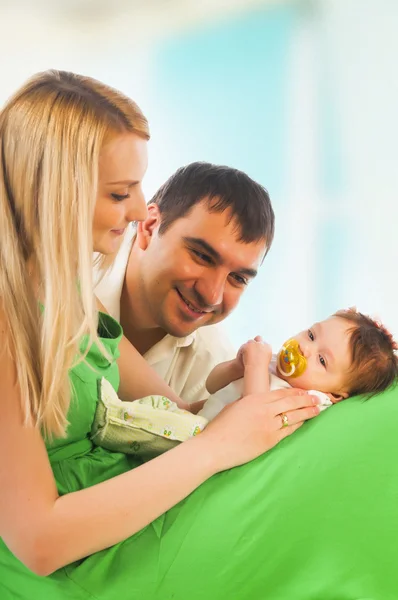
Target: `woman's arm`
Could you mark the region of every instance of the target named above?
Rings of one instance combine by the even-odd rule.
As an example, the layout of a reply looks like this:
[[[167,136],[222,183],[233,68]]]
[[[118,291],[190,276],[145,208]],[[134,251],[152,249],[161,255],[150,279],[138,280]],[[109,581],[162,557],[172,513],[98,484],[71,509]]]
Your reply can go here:
[[[126,401],[133,401],[151,395],[161,395],[166,397],[177,404],[181,408],[190,410],[189,404],[182,401],[179,397],[162,379],[140,354],[124,335],[119,345],[120,356],[117,362],[120,374],[120,384],[118,394],[121,400]],[[97,305],[98,309],[105,313],[109,312],[97,298]]]
[[[199,438],[195,438],[146,464],[98,485],[59,497],[42,437],[36,428],[23,426],[19,407],[20,401],[17,387],[9,381],[0,383],[0,396],[2,400],[2,417],[0,421],[0,535],[11,551],[29,568],[40,575],[46,575],[69,563],[112,545],[131,536],[190,493],[217,470],[211,454],[202,449],[203,443]]]
[[[284,390],[261,396],[249,396],[227,407],[201,434],[138,468],[81,491],[59,496],[43,440],[38,429],[22,424],[20,391],[16,381],[16,370],[12,358],[3,351],[0,361],[0,396],[2,415],[0,422],[0,536],[13,553],[29,568],[40,575],[47,575],[67,564],[128,538],[180,501],[214,473],[246,462],[266,451],[301,425],[304,420],[312,417],[320,411],[314,404],[319,401],[306,394],[299,396],[295,390]],[[289,411],[289,427],[281,429],[280,413]]]
[[[120,384],[118,394],[121,399],[126,401],[135,400],[150,395],[162,395],[175,402],[181,408],[189,409],[189,405],[181,400],[173,390],[168,386],[128,340],[124,335],[119,345],[120,355],[118,360],[118,364],[120,375]]]

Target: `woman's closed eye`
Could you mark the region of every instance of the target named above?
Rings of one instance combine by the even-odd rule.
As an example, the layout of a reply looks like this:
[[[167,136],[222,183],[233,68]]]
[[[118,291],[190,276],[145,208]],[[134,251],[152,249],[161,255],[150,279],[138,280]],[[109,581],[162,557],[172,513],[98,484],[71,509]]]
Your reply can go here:
[[[130,197],[130,194],[126,194],[122,195],[114,193],[112,193],[111,196],[114,200],[118,201],[122,201]]]

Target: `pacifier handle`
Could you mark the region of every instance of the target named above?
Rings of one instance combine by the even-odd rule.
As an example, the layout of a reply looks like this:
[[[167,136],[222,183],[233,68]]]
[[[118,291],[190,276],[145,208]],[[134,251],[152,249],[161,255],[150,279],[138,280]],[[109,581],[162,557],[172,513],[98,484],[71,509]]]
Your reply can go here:
[[[282,351],[285,352],[286,350],[287,349],[283,346],[278,356],[278,365],[279,369],[285,376],[289,377],[293,375],[296,369],[296,367],[293,363],[291,366],[291,371],[288,373],[287,374],[281,364],[282,359],[281,358]]]
[[[298,377],[305,371],[307,364],[306,358],[302,355],[299,343],[296,339],[291,338],[284,343],[278,355],[278,368],[283,376],[290,378]],[[290,371],[286,370],[290,365]]]

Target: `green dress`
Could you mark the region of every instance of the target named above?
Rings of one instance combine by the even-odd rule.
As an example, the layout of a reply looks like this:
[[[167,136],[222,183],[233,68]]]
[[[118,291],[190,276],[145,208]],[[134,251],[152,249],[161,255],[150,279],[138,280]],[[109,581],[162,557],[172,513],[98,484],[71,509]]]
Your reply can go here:
[[[49,577],[36,576],[23,566],[0,540],[0,600],[366,600],[397,600],[398,593],[398,390],[394,389],[366,402],[353,398],[334,406],[257,460],[213,477],[182,502],[135,535],[120,543],[61,569]],[[98,380],[105,376],[117,389],[118,373],[115,362],[109,363],[94,345],[86,357],[95,372],[82,363],[71,372],[74,394],[70,409],[67,437],[48,445],[49,456],[60,493],[64,494],[93,485],[137,466],[133,458],[92,446],[89,434],[96,406]],[[111,317],[101,315],[100,336],[113,358],[117,359],[121,328]],[[171,485],[175,474],[170,472]]]

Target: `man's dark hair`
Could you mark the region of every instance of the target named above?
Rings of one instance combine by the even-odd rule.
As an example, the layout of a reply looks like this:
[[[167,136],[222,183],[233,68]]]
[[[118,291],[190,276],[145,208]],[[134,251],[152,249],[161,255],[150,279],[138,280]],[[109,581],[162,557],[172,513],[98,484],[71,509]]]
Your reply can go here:
[[[159,229],[159,235],[163,234],[177,219],[187,216],[194,206],[203,201],[207,203],[209,212],[219,212],[230,211],[231,220],[236,221],[236,228],[239,233],[239,241],[249,243],[264,239],[269,250],[274,236],[274,214],[268,193],[265,188],[253,180],[245,173],[236,169],[204,162],[195,162],[177,170],[160,188],[150,202],[158,205],[161,216],[161,223]]]

